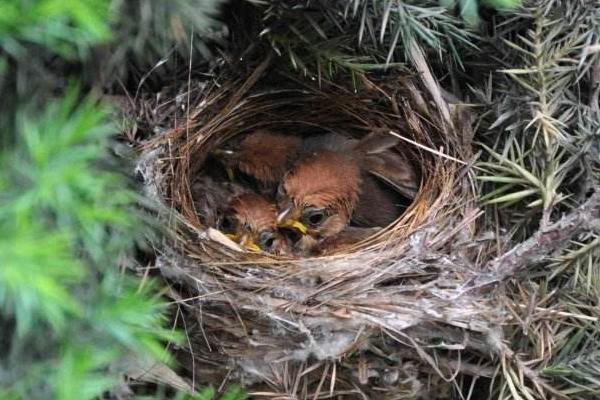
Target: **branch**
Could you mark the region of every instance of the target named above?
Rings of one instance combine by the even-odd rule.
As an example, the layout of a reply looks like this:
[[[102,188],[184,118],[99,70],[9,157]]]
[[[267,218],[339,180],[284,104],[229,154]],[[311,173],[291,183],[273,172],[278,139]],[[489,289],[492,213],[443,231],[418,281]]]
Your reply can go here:
[[[555,223],[541,229],[528,239],[491,261],[483,268],[484,272],[475,278],[469,286],[469,290],[505,280],[513,276],[528,266],[544,260],[550,253],[566,248],[576,236],[584,232],[600,228],[600,191],[596,190],[594,194],[581,206]]]

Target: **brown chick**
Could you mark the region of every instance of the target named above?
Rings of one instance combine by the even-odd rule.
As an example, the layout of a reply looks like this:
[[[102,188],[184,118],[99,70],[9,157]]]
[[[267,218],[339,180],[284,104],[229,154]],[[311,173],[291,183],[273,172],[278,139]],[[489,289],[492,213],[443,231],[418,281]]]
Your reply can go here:
[[[237,170],[258,181],[262,189],[269,188],[275,188],[296,160],[303,140],[297,136],[280,134],[268,130],[260,129],[245,135],[235,150],[231,149],[219,150],[217,153],[229,169]]]
[[[360,167],[349,155],[330,151],[321,151],[303,161],[288,173],[282,183],[278,201],[280,211],[277,220],[280,225],[297,229],[302,235],[295,245],[295,249],[301,253],[309,252],[323,240],[338,234],[348,225],[354,209],[358,202],[362,180]]]
[[[278,194],[279,209],[278,222],[281,226],[292,227],[298,230],[303,236],[295,243],[295,250],[304,255],[325,241],[339,234],[352,222],[361,227],[383,227],[394,221],[400,213],[403,201],[402,197],[411,198],[416,194],[418,181],[416,172],[407,160],[398,155],[395,159],[390,149],[396,143],[388,137],[380,135],[369,135],[364,139],[353,144],[351,148],[340,151],[323,150],[314,152],[297,163],[284,178]],[[378,160],[390,158],[383,164]],[[384,183],[379,179],[379,173]]]
[[[265,252],[280,255],[285,255],[289,254],[290,247],[286,237],[281,234],[278,229],[276,220],[277,216],[277,209],[275,205],[271,203],[263,197],[254,193],[245,193],[232,198],[228,205],[227,210],[221,222],[220,226],[227,236],[248,250],[255,252]]]
[[[310,255],[317,255],[317,256],[330,254],[340,250],[345,247],[355,244],[371,236],[380,231],[380,228],[364,228],[348,226],[342,231],[336,235],[325,239],[310,250]]]

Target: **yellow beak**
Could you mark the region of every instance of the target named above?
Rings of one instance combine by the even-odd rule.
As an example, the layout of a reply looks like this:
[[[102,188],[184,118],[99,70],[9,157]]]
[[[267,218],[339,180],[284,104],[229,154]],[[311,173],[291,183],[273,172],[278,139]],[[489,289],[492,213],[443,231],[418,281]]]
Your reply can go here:
[[[281,227],[293,228],[299,231],[303,235],[307,234],[308,228],[304,224],[299,221],[291,219],[287,219],[278,225]]]
[[[235,234],[225,234],[226,237],[235,242],[237,242],[237,238],[239,237]]]
[[[247,250],[258,253],[262,251],[262,249],[251,240],[248,236],[244,235],[240,238],[237,234],[225,234],[225,236],[244,247]]]
[[[261,252],[261,248],[252,241],[247,235],[243,235],[240,239],[239,243],[247,250],[251,251],[252,252]]]
[[[262,251],[260,247],[254,243],[252,242],[248,242],[244,244],[244,247],[248,250],[252,252],[260,253]]]

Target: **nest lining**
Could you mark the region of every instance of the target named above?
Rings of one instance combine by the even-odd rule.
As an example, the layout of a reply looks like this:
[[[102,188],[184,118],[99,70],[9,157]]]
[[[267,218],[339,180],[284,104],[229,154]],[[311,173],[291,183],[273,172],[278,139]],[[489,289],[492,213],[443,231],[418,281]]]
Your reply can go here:
[[[186,329],[191,333],[196,382],[213,382],[217,379],[238,379],[247,384],[255,384],[260,393],[291,393],[321,396],[324,392],[367,394],[374,383],[384,392],[406,394],[407,398],[431,395],[431,386],[421,384],[424,373],[440,367],[429,359],[422,347],[444,339],[447,343],[438,347],[449,358],[453,349],[467,349],[477,354],[496,351],[499,344],[497,325],[504,317],[493,303],[493,294],[465,293],[469,282],[477,276],[476,257],[468,247],[475,232],[474,194],[462,161],[471,159],[470,137],[467,118],[459,107],[448,105],[437,87],[414,76],[390,76],[364,81],[356,93],[348,82],[323,84],[298,80],[272,69],[264,62],[246,79],[225,78],[209,87],[204,85],[180,126],[154,138],[145,145],[145,154],[152,154],[156,162],[144,162],[146,175],[152,176],[163,202],[173,209],[179,221],[174,239],[163,244],[157,263],[164,275],[183,284],[172,296],[183,306],[189,320]],[[233,137],[260,128],[291,130],[301,135],[316,129],[339,132],[359,138],[375,129],[395,132],[406,138],[406,150],[421,165],[422,185],[413,203],[397,221],[367,240],[332,256],[291,259],[235,251],[197,217],[191,185],[211,151]],[[331,382],[325,391],[324,376]]]

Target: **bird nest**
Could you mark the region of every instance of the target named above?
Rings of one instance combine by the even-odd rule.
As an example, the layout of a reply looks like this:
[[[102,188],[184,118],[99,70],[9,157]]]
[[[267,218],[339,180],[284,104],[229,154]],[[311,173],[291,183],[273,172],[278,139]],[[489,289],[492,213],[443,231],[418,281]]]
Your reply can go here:
[[[139,167],[149,191],[171,210],[163,218],[174,234],[159,245],[158,267],[171,284],[169,293],[180,307],[176,319],[188,334],[187,345],[177,353],[196,385],[232,381],[246,385],[254,398],[320,398],[345,394],[350,398],[428,398],[445,397],[456,374],[478,369],[473,360],[496,352],[501,337],[496,328],[502,317],[493,305],[493,294],[477,288],[483,254],[473,248],[478,212],[467,166],[472,159],[468,113],[444,94],[423,62],[419,74],[389,73],[381,76],[331,82],[296,78],[279,71],[266,61],[242,79],[223,73],[212,80],[190,84],[171,103],[181,114],[168,129],[146,141]],[[271,129],[304,135],[315,129],[341,133],[359,138],[375,130],[401,137],[401,147],[420,167],[421,183],[415,199],[395,222],[363,241],[327,256],[295,258],[245,252],[212,226],[207,225],[197,210],[198,198],[211,199],[209,190],[194,193],[193,182],[206,167],[209,154],[227,141],[256,129]]]

